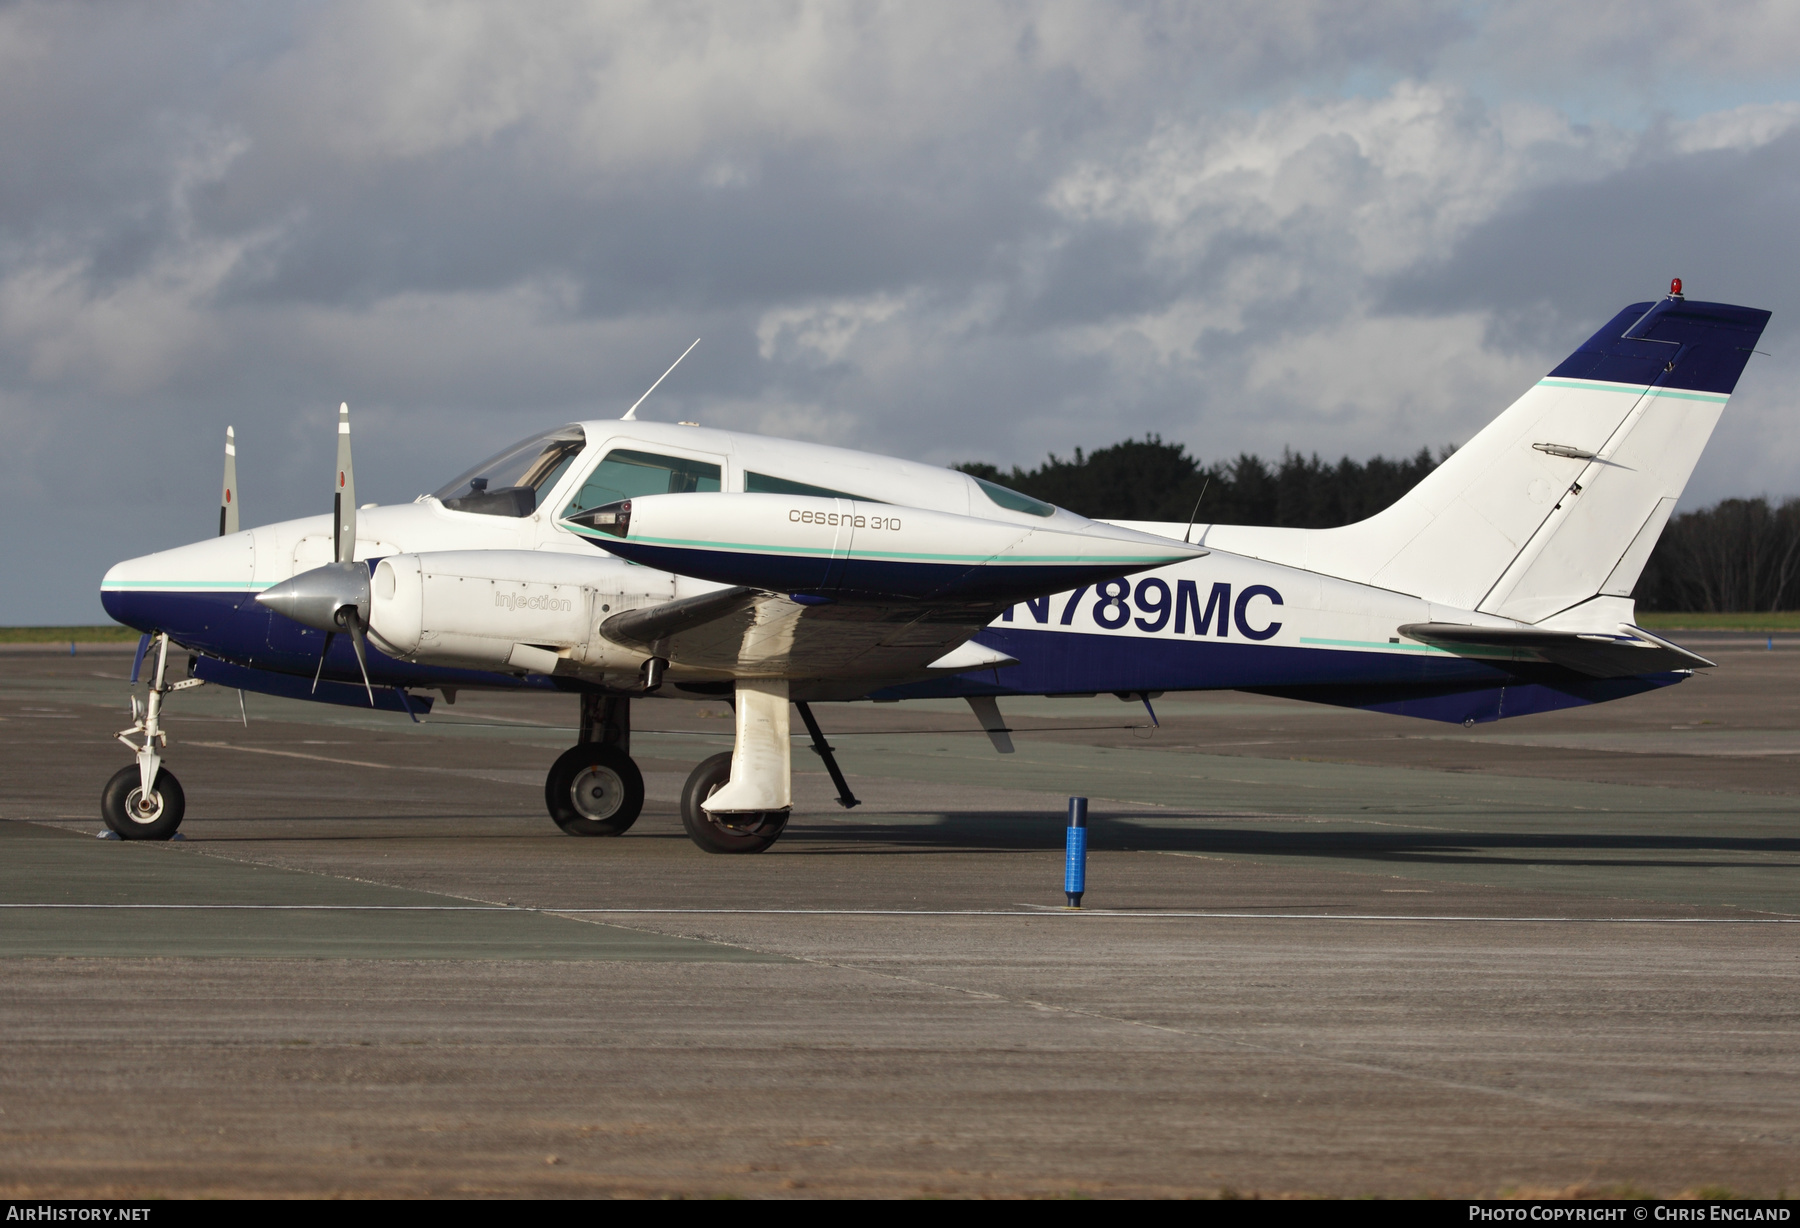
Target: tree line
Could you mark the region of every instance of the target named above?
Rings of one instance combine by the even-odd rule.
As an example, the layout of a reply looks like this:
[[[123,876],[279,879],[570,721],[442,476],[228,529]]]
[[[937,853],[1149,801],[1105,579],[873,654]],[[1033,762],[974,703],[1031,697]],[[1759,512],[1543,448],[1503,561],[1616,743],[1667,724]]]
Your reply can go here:
[[[1005,471],[977,461],[957,468],[1092,518],[1187,521],[1199,504],[1199,522],[1311,528],[1331,527],[1360,520],[1387,507],[1431,472],[1450,449],[1435,457],[1424,448],[1410,459],[1392,460],[1379,456],[1362,463],[1346,457],[1334,464],[1286,450],[1274,465],[1251,453],[1205,465],[1179,445],[1152,435],[1063,459],[1052,453],[1038,469]]]
[[[1436,468],[1453,449],[1421,450],[1409,458],[1328,461],[1288,451],[1272,463],[1250,453],[1208,464],[1187,453],[1185,446],[1150,435],[1064,458],[1052,454],[1038,468],[1005,470],[979,461],[958,465],[964,471],[1093,518],[1282,526],[1320,529],[1355,522],[1385,509]],[[1634,591],[1643,610],[1695,612],[1775,611],[1800,607],[1800,497],[1776,502],[1761,497],[1731,499],[1672,517]]]

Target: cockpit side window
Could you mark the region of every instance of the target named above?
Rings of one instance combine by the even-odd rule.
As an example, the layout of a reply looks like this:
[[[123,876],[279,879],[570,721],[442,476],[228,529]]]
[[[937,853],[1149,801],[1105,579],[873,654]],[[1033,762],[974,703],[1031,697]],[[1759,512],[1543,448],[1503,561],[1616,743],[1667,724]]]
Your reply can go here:
[[[974,477],[975,481],[989,500],[1001,507],[1041,517],[1050,517],[1056,513],[1055,506],[978,477]]]
[[[627,499],[661,493],[718,492],[721,488],[721,469],[719,464],[624,449],[614,449],[595,467],[563,515],[567,515]]]
[[[526,517],[536,511],[540,494],[549,492],[586,445],[584,429],[572,425],[522,441],[452,481],[433,495],[449,510],[512,517]]]
[[[745,474],[745,492],[750,493],[768,493],[841,498],[874,503],[884,502],[859,495],[755,472],[748,470]]]

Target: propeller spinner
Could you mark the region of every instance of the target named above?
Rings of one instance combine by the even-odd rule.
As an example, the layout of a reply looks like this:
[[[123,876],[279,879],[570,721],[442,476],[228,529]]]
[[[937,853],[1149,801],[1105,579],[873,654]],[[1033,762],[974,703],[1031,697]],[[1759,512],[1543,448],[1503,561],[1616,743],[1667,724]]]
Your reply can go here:
[[[355,561],[356,509],[347,402],[339,407],[338,440],[333,500],[333,562],[299,574],[256,595],[257,602],[305,625],[326,633],[313,688],[315,692],[335,636],[344,632],[350,636],[371,706],[375,704],[367,664],[367,634],[371,595],[368,565]]]

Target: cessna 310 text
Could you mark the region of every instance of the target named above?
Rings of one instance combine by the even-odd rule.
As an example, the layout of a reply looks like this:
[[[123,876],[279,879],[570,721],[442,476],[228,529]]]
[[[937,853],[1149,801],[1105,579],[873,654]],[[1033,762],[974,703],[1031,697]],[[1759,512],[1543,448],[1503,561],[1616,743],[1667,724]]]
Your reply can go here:
[[[103,818],[123,838],[168,839],[182,821],[184,795],[162,758],[164,697],[199,683],[416,713],[462,688],[555,688],[579,700],[579,739],[548,771],[549,815],[571,835],[621,835],[637,819],[645,794],[629,748],[633,698],[729,698],[735,710],[735,748],[698,764],[683,790],[682,819],[696,844],[712,852],[759,852],[780,837],[790,809],[790,710],[797,710],[847,806],[854,803],[809,706],[818,702],[964,697],[1001,751],[1011,749],[996,701],[1006,696],[1234,689],[1468,724],[1623,697],[1677,682],[1711,663],[1636,626],[1631,591],[1768,319],[1767,311],[1684,299],[1677,280],[1665,299],[1629,305],[1390,509],[1357,524],[1325,530],[1093,521],[966,474],[889,457],[634,417],[570,424],[522,442],[410,505],[356,507],[347,409],[341,410],[333,514],[240,530],[231,434],[218,537],[117,564],[101,584],[109,615],[146,633],[137,663],[150,669],[149,696],[120,737],[137,755],[104,789]],[[171,678],[171,650],[191,653],[186,679]]]

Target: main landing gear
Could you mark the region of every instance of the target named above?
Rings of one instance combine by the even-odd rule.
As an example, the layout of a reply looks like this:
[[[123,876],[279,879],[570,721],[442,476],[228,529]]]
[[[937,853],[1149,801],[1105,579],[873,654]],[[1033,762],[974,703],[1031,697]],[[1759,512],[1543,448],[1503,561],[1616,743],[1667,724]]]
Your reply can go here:
[[[722,752],[702,761],[689,776],[681,794],[681,811],[684,829],[697,846],[709,853],[759,853],[773,844],[784,831],[790,811],[781,809],[732,812],[710,812],[703,806],[731,781],[733,752]]]
[[[734,750],[707,757],[689,776],[680,795],[684,829],[696,845],[708,853],[758,853],[770,847],[784,832],[791,810],[788,685],[785,680],[742,679],[736,686]],[[617,836],[631,827],[645,802],[642,776],[630,756],[630,696],[595,694],[582,694],[579,742],[555,761],[546,780],[546,804],[557,825],[570,835]],[[846,809],[857,804],[809,707],[796,703],[812,740],[812,749],[820,755]]]
[[[158,633],[151,642],[156,659],[145,705],[140,712],[136,696],[131,697],[134,724],[117,735],[119,741],[134,751],[138,762],[117,772],[102,790],[101,815],[108,828],[123,840],[168,840],[174,836],[185,814],[185,796],[177,778],[161,764],[160,749],[167,749],[167,736],[159,724],[164,695],[202,685],[202,679],[192,678],[169,684],[166,679],[170,639],[166,633]],[[133,672],[134,683],[144,658],[141,652]]]
[[[628,830],[640,815],[644,800],[644,786],[641,773],[630,756],[630,697],[585,693],[581,695],[580,741],[557,759],[548,773],[545,786],[546,804],[552,818],[565,833],[581,836],[617,836]]]

